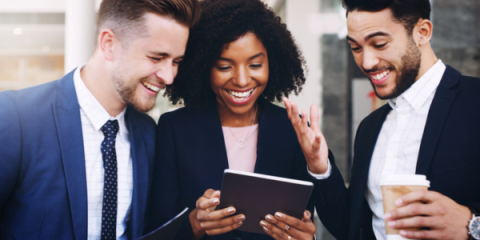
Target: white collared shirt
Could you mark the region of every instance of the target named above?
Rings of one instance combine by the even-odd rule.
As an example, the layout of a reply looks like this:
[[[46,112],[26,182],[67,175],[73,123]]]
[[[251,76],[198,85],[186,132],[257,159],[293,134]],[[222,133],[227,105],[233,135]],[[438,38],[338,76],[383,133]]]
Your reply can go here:
[[[415,174],[420,146],[429,110],[437,88],[442,78],[446,68],[445,64],[439,59],[430,69],[407,90],[397,98],[388,101],[392,109],[387,116],[378,137],[371,160],[366,192],[365,193],[368,203],[373,213],[372,224],[375,236],[378,240],[386,239],[385,229],[384,214],[380,181],[383,175],[400,174]],[[331,173],[330,161],[329,168],[326,174],[321,175],[310,174],[320,180],[328,178]]]
[[[118,120],[119,126],[119,131],[116,138],[117,169],[117,195],[117,222],[116,231],[117,239],[126,239],[125,232],[129,215],[132,196],[133,183],[132,168],[132,161],[129,136],[125,121],[125,108],[119,115],[112,117],[108,113],[92,94],[86,86],[81,78],[80,71],[83,67],[78,67],[74,73],[74,84],[80,108],[85,156],[88,205],[88,240],[96,240],[101,238],[102,209],[103,201],[104,173],[104,169],[101,148],[101,144],[104,138],[101,128],[108,120]]]
[[[437,88],[444,74],[446,67],[440,59],[430,69],[407,90],[397,98],[388,101],[392,109],[387,116],[378,137],[372,157],[371,161],[366,193],[366,197],[369,205],[373,213],[372,223],[374,232],[377,239],[386,239],[385,231],[384,212],[380,185],[380,181],[383,175],[402,174],[415,175],[420,146],[429,110]]]

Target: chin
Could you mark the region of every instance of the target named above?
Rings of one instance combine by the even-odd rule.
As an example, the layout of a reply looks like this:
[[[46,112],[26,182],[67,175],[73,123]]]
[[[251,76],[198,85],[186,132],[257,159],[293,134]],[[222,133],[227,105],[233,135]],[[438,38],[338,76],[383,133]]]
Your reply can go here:
[[[129,102],[128,105],[129,105],[136,109],[137,111],[145,113],[150,111],[154,108],[155,104],[155,103],[154,99],[153,101],[149,101],[141,102],[137,101]]]

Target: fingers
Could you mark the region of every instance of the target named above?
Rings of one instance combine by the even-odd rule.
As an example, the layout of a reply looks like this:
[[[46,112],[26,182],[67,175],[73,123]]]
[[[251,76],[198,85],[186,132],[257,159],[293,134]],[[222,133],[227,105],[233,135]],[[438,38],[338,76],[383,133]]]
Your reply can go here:
[[[204,192],[203,197],[209,198],[212,198],[213,195],[216,191],[212,189],[208,189]]]
[[[219,204],[220,192],[221,191],[216,191],[212,189],[207,189],[209,190],[206,190],[203,196],[198,199],[196,203],[196,207],[202,209],[206,209],[210,208],[213,211],[218,204]]]
[[[233,230],[237,229],[238,227],[242,226],[243,222],[240,222],[230,225],[224,227],[211,229],[205,230],[205,233],[209,235],[217,235],[232,231]]]
[[[218,198],[208,198],[204,196],[203,196],[199,198],[196,203],[196,207],[199,209],[203,209],[204,210],[208,209],[212,209],[212,210],[220,203]]]
[[[229,207],[229,208],[222,209],[210,212],[205,210],[199,209],[198,208],[197,215],[197,219],[200,221],[210,221],[219,220],[228,216],[233,215],[236,211],[237,210],[233,207]]]
[[[320,131],[319,126],[319,116],[318,107],[314,104],[312,104],[310,108],[310,126],[315,132],[319,132]]]
[[[279,240],[280,239],[284,239],[289,240],[296,239],[293,235],[293,233],[294,229],[290,229],[290,227],[286,232],[285,230],[285,226],[283,226],[283,228],[276,225],[270,222],[269,222],[262,220],[260,223],[266,233],[271,236],[275,239]],[[274,218],[274,217],[270,215],[267,216],[270,216],[273,220]],[[279,220],[277,223],[278,224]]]
[[[227,230],[229,229],[229,231],[234,229],[242,225],[244,220],[246,219],[244,214],[240,214],[242,215],[233,216],[213,221],[202,221],[201,220],[200,225],[207,233],[207,234],[211,235],[211,234],[207,232],[211,230],[218,235],[220,231]],[[219,231],[216,230],[221,230]]]
[[[442,196],[436,192],[423,190],[418,190],[409,193],[397,199],[395,203],[398,207],[400,207],[416,202],[425,202],[427,203],[432,202]]]
[[[401,236],[411,239],[445,239],[444,236],[445,235],[442,231],[430,230],[423,230],[413,231],[401,230],[400,233]]]
[[[413,228],[430,227],[435,227],[437,228],[442,225],[438,218],[433,217],[415,216],[416,217],[407,218],[399,220],[393,221],[388,221],[388,226],[392,228],[399,229]],[[447,226],[443,226],[440,228],[444,228]]]
[[[273,237],[277,239],[287,239],[289,235],[294,239],[310,239],[313,235],[315,233],[316,229],[310,218],[311,214],[306,210],[304,214],[303,221],[298,219],[279,212],[275,213],[275,217],[271,215],[267,215],[265,219],[268,221],[261,221],[260,224],[264,229],[264,231]]]
[[[293,127],[297,132],[300,125],[301,119],[299,115],[298,108],[298,107],[295,102],[291,102],[291,120]]]
[[[284,96],[283,101],[285,105],[286,110],[287,110],[288,117],[291,121],[291,104],[290,100],[287,100],[289,99],[285,97]]]
[[[312,144],[312,152],[314,152],[315,153],[320,151],[321,145],[321,140],[320,133],[317,132],[315,135],[315,138]]]
[[[385,215],[385,219],[388,220],[394,220],[423,215],[426,216],[438,215],[441,214],[441,209],[438,209],[434,206],[417,202],[416,202],[400,208],[398,208],[386,214]]]
[[[314,232],[314,229],[310,228],[311,227],[307,224],[305,224],[312,221],[309,219],[305,221],[303,221],[291,216],[289,216],[285,214],[277,212],[276,214],[275,212],[275,217],[284,223],[287,224],[292,227],[300,230],[306,232]]]
[[[302,221],[307,222],[311,222],[311,214],[309,210],[305,210],[304,213],[304,217],[303,215]]]

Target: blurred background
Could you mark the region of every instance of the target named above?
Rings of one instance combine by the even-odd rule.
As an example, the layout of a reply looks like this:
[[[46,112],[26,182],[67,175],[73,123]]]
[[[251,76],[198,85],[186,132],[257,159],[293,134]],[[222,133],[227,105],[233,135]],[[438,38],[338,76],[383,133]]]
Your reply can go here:
[[[274,10],[291,31],[307,62],[308,70],[307,82],[299,96],[291,96],[303,109],[309,109],[310,104],[318,104],[321,114],[321,127],[331,149],[335,154],[337,163],[348,185],[352,160],[352,143],[356,129],[361,120],[372,111],[385,103],[375,97],[369,82],[356,65],[350,52],[345,37],[347,33],[345,13],[340,0],[262,0]],[[102,0],[0,0],[0,91],[25,88],[58,79],[75,68],[86,63],[93,51],[95,40],[95,15]],[[431,0],[433,8],[432,17],[434,28],[432,44],[438,57],[461,72],[465,75],[480,77],[480,0]],[[156,121],[162,113],[182,106],[172,106],[164,97],[158,96],[156,108],[149,113]],[[318,239],[334,239],[317,219],[318,231]]]

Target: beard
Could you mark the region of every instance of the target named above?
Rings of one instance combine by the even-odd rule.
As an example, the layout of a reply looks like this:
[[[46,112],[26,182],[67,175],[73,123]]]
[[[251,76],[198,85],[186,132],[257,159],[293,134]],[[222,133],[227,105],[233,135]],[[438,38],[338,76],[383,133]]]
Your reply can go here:
[[[369,79],[371,84],[374,89],[376,96],[381,99],[384,100],[395,98],[399,96],[411,87],[415,82],[418,75],[421,61],[421,53],[419,49],[415,44],[412,38],[410,37],[406,53],[401,57],[401,61],[402,65],[397,69],[392,65],[383,69],[375,68],[364,72],[372,72],[384,70],[395,70],[398,74],[395,80],[395,86],[392,92],[385,95],[379,95],[376,88],[371,79]]]
[[[128,105],[132,106],[138,111],[143,112],[147,112],[153,109],[155,105],[155,97],[150,97],[142,101],[136,94],[136,90],[138,86],[141,82],[146,81],[147,78],[143,78],[137,81],[130,80],[124,78],[120,71],[115,70],[112,76],[112,79],[116,90],[124,102]]]

